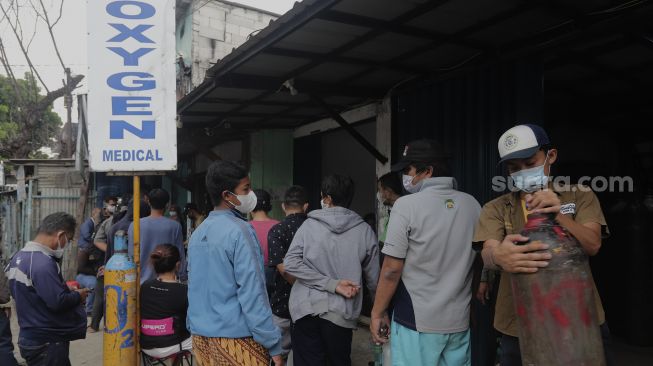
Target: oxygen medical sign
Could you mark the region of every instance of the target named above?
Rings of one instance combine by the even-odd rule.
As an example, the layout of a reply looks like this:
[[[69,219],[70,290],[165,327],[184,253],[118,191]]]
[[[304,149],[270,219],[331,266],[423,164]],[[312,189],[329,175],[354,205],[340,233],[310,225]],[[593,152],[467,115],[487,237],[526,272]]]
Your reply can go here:
[[[176,123],[175,0],[87,0],[89,37],[88,52],[89,74],[88,110],[89,158],[90,168],[95,171],[109,171],[130,172],[175,170],[177,163]]]

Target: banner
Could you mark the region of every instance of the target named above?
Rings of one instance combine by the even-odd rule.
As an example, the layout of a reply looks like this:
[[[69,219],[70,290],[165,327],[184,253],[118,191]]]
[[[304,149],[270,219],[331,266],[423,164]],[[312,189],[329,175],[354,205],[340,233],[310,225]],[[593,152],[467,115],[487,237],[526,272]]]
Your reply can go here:
[[[88,139],[90,168],[94,171],[134,172],[176,170],[177,161],[176,124],[175,11],[175,0],[89,0],[87,4],[88,10],[88,65]]]

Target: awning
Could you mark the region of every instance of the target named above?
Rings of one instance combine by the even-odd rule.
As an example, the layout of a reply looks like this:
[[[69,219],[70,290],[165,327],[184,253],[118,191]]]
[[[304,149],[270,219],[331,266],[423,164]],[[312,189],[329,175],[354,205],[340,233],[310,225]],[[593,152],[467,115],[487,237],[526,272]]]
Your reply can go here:
[[[621,89],[650,85],[653,80],[653,46],[650,20],[653,13],[651,1],[568,0],[562,1],[377,0],[304,0],[212,67],[203,83],[178,102],[178,111],[183,127],[204,132],[180,141],[180,150],[194,149],[205,140],[214,143],[222,138],[232,138],[254,129],[294,128],[324,117],[333,117],[329,110],[338,112],[381,99],[393,89],[417,80],[445,77],[466,68],[520,57],[541,55],[546,72],[552,76],[553,86],[563,97],[577,87],[577,78],[592,84],[600,74],[601,88],[616,94]]]

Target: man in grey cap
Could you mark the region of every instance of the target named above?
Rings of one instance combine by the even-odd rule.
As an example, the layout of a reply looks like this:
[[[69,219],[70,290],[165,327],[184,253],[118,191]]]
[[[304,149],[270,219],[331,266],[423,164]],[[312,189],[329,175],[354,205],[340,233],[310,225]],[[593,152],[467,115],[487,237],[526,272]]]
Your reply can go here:
[[[392,171],[403,172],[403,187],[411,194],[400,198],[394,204],[389,223],[383,252],[385,256],[372,313],[371,332],[375,343],[388,342],[387,329],[389,325],[391,336],[392,364],[396,366],[409,365],[471,365],[469,337],[469,314],[471,295],[471,270],[475,255],[471,247],[474,228],[481,210],[479,203],[470,195],[456,190],[456,184],[449,167],[447,156],[439,145],[431,140],[419,140],[407,144],[401,161],[392,167]],[[388,319],[387,310],[391,299],[394,305],[392,322]]]

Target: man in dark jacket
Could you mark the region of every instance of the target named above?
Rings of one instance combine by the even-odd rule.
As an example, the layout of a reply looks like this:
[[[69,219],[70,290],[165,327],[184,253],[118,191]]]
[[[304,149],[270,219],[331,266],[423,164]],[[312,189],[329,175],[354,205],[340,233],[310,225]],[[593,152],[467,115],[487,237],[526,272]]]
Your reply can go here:
[[[94,333],[99,331],[100,323],[104,315],[104,266],[114,254],[114,239],[117,232],[122,230],[126,232],[133,220],[134,201],[130,200],[126,211],[122,214],[114,217],[114,221],[105,234],[104,245],[105,252],[103,265],[99,268],[96,286],[95,297],[92,312],[91,322],[88,328],[88,333]],[[150,206],[143,198],[141,201],[141,216],[147,216],[150,214]]]
[[[20,330],[18,345],[22,356],[30,366],[50,365],[55,366],[70,366],[69,353],[70,341],[86,338],[86,316],[83,305],[88,295],[88,289],[69,290],[62,276],[60,264],[64,249],[74,235],[76,223],[71,215],[61,212],[49,215],[43,220],[33,241],[28,242],[22,250],[16,254],[11,261],[7,275],[11,292],[16,304],[17,313]]]
[[[308,208],[308,196],[305,189],[300,186],[292,186],[285,193],[282,208],[286,216],[284,220],[272,227],[268,235],[268,268],[273,268],[274,274],[270,294],[270,300],[273,316],[273,320],[282,333],[283,356],[287,357],[291,350],[291,317],[288,305],[292,286],[295,281],[293,277],[286,273],[283,261],[296,233],[307,218],[306,212]]]
[[[12,341],[12,335],[10,327],[11,307],[11,301],[7,278],[6,277],[4,271],[4,264],[2,270],[0,270],[0,365],[5,366],[16,366],[17,362],[13,354],[14,348]],[[2,258],[2,248],[0,245],[0,258]]]

